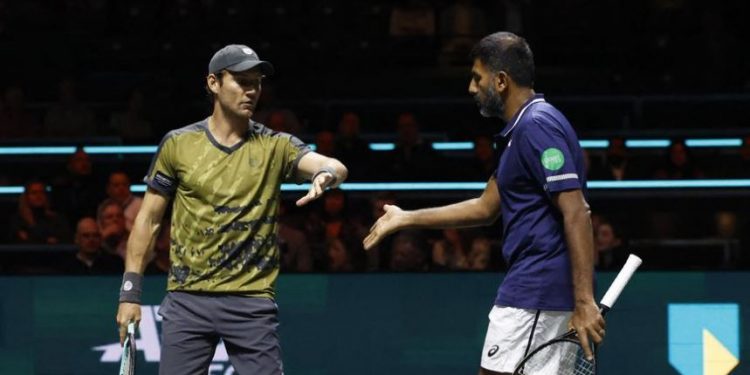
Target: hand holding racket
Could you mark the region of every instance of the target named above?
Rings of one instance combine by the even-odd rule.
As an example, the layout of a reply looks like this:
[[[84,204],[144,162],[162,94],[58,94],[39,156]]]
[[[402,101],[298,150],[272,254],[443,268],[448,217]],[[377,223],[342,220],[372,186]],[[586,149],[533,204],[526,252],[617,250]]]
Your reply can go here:
[[[518,375],[592,375],[596,373],[595,357],[588,361],[580,339],[575,331],[571,330],[563,335],[546,342],[527,355],[519,364],[513,374]],[[600,302],[600,311],[603,317],[611,309],[631,277],[642,262],[641,258],[631,254]]]
[[[123,343],[123,348],[120,365],[119,375],[135,375],[136,361],[136,355],[137,351],[135,337],[135,322],[129,322],[127,329],[127,335]]]

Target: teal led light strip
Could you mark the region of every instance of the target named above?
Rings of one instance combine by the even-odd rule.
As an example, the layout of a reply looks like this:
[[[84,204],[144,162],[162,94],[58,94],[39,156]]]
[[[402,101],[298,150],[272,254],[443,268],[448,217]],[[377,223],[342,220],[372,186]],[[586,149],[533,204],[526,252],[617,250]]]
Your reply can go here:
[[[686,139],[685,143],[687,147],[692,147],[696,148],[703,147],[738,147],[742,146],[742,138],[718,138],[716,139]]]
[[[591,139],[593,140],[580,140],[579,143],[582,148],[591,149],[600,149],[609,147],[609,141],[607,140],[601,140],[599,139],[595,140]]]
[[[0,148],[0,155],[68,155],[74,153],[76,148],[72,146],[31,146],[27,147],[9,146]],[[142,145],[140,146],[84,146],[84,150],[90,154],[154,154],[159,146],[151,145]],[[689,147],[740,147],[743,142],[741,138],[690,138],[685,140],[685,144]],[[633,148],[665,148],[671,146],[671,141],[667,139],[629,139],[625,141],[626,147]],[[432,142],[433,149],[441,151],[473,150],[474,146],[473,142]],[[603,149],[609,147],[610,141],[605,139],[589,139],[579,141],[582,148],[591,149]],[[395,143],[389,142],[377,142],[368,144],[371,151],[390,151],[395,149]],[[317,148],[315,144],[307,144],[314,152]]]
[[[445,151],[462,150],[474,150],[474,142],[433,142],[431,147],[435,150]]]
[[[74,153],[76,148],[73,146],[47,146],[43,147],[0,147],[0,155],[61,155],[59,154],[68,155]]]
[[[395,149],[395,144],[393,143],[371,143],[370,142],[369,147],[372,151],[390,151]]]
[[[84,152],[91,154],[152,154],[156,153],[158,146],[84,146]]]
[[[593,190],[618,189],[679,189],[702,188],[750,188],[750,179],[704,179],[700,180],[643,180],[611,181],[599,180],[589,181],[587,187]],[[392,182],[374,183],[364,182],[358,183],[342,183],[341,188],[348,191],[438,191],[483,190],[487,182]],[[281,191],[308,191],[310,183],[298,185],[294,184],[282,184]],[[23,192],[23,186],[1,186],[0,194],[19,194]],[[142,193],[146,191],[146,184],[131,185],[131,192]]]
[[[663,148],[671,146],[671,141],[668,139],[630,139],[625,141],[626,147],[631,148]]]

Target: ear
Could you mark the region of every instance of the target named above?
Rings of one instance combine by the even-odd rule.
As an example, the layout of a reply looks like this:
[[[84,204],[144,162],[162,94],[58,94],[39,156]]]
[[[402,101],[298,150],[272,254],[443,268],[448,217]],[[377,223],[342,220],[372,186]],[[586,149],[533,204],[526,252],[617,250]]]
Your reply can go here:
[[[213,94],[218,95],[219,89],[221,85],[220,78],[215,75],[216,74],[210,73],[206,78],[207,87],[210,89]]]
[[[510,82],[510,77],[505,71],[501,71],[495,75],[492,83],[497,93],[501,93],[508,89]]]

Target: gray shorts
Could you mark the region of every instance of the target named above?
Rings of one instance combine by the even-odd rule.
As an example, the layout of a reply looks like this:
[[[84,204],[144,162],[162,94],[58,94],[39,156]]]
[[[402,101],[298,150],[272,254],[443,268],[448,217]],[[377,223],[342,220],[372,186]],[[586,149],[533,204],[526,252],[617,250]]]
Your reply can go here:
[[[220,339],[224,342],[229,359],[237,374],[283,375],[283,368],[277,330],[277,306],[273,300],[266,298],[258,298],[227,294],[168,292],[162,303],[158,314],[162,316],[162,343],[159,375],[206,375],[216,347]]]

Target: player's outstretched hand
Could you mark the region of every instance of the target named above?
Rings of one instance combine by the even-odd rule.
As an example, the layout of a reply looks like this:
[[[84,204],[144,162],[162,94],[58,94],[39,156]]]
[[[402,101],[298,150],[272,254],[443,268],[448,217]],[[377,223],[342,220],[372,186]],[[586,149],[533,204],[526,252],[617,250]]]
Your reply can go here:
[[[320,197],[324,192],[326,187],[327,187],[336,180],[331,173],[325,172],[323,173],[319,173],[312,182],[307,194],[296,202],[296,206],[302,206]]]
[[[127,327],[130,322],[135,322],[136,326],[138,325],[141,319],[141,305],[139,304],[125,302],[121,302],[119,305],[117,314],[116,319],[119,329],[120,344],[123,345],[125,338],[127,334]]]
[[[407,213],[395,205],[384,205],[383,208],[385,212],[372,226],[369,233],[363,241],[363,243],[365,250],[369,250],[380,242],[383,238],[405,226],[405,218]]]
[[[591,348],[590,340],[597,344],[601,343],[605,335],[605,322],[595,302],[593,300],[589,303],[577,303],[573,314],[570,321],[570,328],[575,330],[580,340],[587,359],[590,360],[594,357]]]

